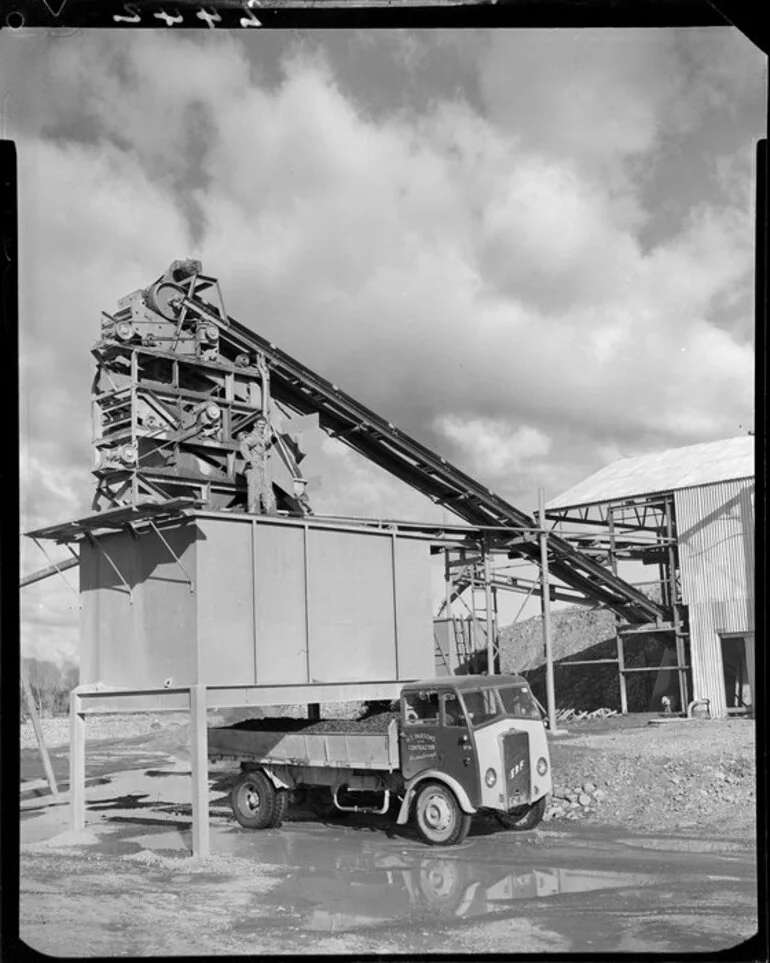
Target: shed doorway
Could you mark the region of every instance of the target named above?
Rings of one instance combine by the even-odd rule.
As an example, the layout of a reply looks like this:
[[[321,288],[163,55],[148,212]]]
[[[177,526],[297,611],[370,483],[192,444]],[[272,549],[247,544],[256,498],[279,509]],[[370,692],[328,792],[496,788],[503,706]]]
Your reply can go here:
[[[736,634],[721,634],[721,645],[727,714],[737,714],[754,709],[754,633]]]

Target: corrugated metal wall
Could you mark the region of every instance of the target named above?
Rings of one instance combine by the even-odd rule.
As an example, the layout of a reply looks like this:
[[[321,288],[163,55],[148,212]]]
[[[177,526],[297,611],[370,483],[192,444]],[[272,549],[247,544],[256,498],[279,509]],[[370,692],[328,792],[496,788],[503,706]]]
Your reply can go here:
[[[674,493],[683,601],[688,606],[692,673],[694,697],[710,699],[712,715],[719,716],[726,714],[726,708],[720,632],[754,632],[754,479],[744,479],[681,490]]]

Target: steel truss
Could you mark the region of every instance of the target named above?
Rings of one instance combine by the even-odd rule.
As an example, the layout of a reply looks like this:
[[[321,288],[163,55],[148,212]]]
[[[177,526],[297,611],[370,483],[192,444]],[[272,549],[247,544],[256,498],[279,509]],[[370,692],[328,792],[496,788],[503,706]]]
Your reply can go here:
[[[691,688],[687,610],[682,598],[678,553],[675,505],[672,492],[616,500],[600,504],[550,510],[545,514],[560,530],[563,525],[591,525],[595,530],[589,534],[582,534],[578,531],[568,536],[585,553],[590,554],[617,574],[633,560],[657,569],[657,578],[633,582],[635,586],[659,602],[665,617],[650,625],[635,625],[615,610],[614,628],[617,653],[616,659],[570,661],[561,664],[571,665],[612,662],[618,666],[621,712],[627,713],[627,676],[634,672],[658,672],[667,670],[676,672],[679,696],[679,711],[684,712],[688,706]],[[626,644],[650,635],[667,636],[673,640],[676,662],[670,667],[626,667]]]

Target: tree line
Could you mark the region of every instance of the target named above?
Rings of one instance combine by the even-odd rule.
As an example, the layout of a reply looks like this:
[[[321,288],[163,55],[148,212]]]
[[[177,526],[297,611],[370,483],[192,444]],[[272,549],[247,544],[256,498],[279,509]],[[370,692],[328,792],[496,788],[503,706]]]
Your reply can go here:
[[[52,662],[25,657],[22,661],[22,667],[27,676],[38,716],[47,717],[66,715],[69,710],[69,693],[79,684],[79,668],[68,662],[60,666]],[[21,691],[20,704],[22,722],[29,718],[26,699]]]

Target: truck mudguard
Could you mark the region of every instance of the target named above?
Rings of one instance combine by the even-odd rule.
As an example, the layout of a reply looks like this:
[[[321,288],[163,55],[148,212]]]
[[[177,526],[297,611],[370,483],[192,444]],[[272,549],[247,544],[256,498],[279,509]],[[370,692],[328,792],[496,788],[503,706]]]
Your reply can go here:
[[[255,762],[250,762],[241,767],[246,771],[259,771],[264,773],[277,790],[290,789],[294,789],[294,781],[288,777],[288,769],[284,766],[270,766]]]
[[[405,824],[408,820],[411,801],[420,783],[432,779],[443,783],[453,790],[462,810],[467,813],[473,814],[477,811],[473,806],[463,786],[452,776],[440,770],[430,769],[416,774],[406,785],[406,793],[396,821],[397,824]]]

